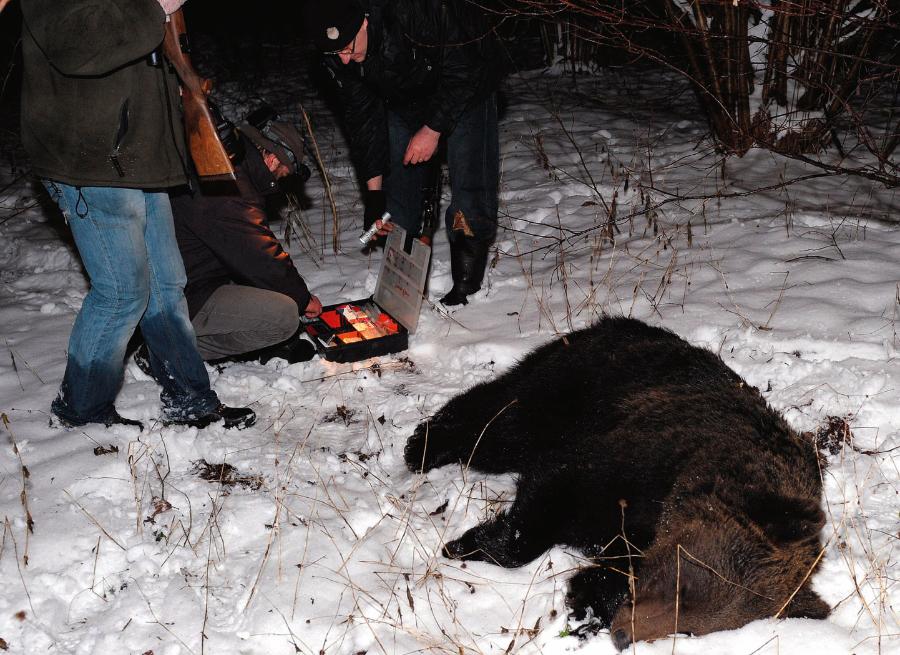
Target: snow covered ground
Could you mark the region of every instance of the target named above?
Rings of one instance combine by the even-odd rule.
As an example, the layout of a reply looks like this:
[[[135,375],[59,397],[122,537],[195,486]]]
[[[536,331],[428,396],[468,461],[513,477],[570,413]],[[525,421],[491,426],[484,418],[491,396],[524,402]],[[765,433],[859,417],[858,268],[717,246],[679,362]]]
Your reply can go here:
[[[900,652],[900,418],[898,336],[900,313],[900,234],[895,221],[900,200],[895,193],[854,179],[822,178],[748,194],[809,172],[761,151],[721,164],[705,139],[706,125],[682,83],[648,74],[609,72],[593,79],[523,73],[510,80],[502,125],[502,225],[486,288],[453,313],[427,304],[408,352],[350,365],[272,362],[209,369],[214,387],[226,403],[251,403],[261,420],[243,433],[162,427],[157,386],[130,363],[118,410],[146,422],[150,429],[48,428],[48,409],[64,370],[67,335],[87,284],[61,218],[37,199],[35,187],[5,168],[0,174],[0,505],[0,648],[13,653],[134,654],[443,653],[615,653],[606,632],[583,643],[568,635],[564,591],[579,554],[556,548],[520,570],[445,560],[439,545],[510,503],[515,480],[445,468],[420,477],[405,470],[401,451],[414,426],[460,390],[500,373],[532,348],[607,313],[636,316],[719,353],[799,429],[814,429],[829,416],[848,417],[855,442],[829,457],[825,485],[825,552],[813,586],[835,609],[828,621],[764,620],[731,632],[635,645],[636,653],[863,654]],[[308,240],[293,239],[291,250],[312,288],[326,302],[361,298],[374,290],[378,259],[358,252],[361,213],[346,151],[331,115],[312,94],[304,94],[340,210],[341,252],[331,250],[332,217],[318,176],[309,184]],[[430,289],[432,303],[450,286],[448,247],[442,235],[436,243]],[[232,465],[236,484],[224,485],[201,478],[201,462]],[[614,243],[602,229],[614,203],[617,222]],[[277,92],[296,101],[299,87],[288,79]]]

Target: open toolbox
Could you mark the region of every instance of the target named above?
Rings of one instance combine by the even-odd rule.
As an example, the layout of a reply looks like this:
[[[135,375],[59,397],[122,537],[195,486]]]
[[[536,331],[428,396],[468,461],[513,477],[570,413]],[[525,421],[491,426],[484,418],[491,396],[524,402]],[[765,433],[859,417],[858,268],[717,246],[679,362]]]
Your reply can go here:
[[[322,357],[331,362],[353,362],[372,357],[407,350],[409,335],[414,333],[418,322],[428,271],[431,249],[416,238],[412,240],[410,252],[405,252],[406,232],[396,225],[387,238],[374,295],[369,298],[325,306],[320,316],[305,323],[305,329]]]

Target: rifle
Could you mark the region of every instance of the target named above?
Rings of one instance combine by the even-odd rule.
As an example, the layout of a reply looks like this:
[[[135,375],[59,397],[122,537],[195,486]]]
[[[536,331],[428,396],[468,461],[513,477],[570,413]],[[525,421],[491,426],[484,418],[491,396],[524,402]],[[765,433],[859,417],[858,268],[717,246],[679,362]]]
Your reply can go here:
[[[436,152],[427,165],[423,187],[423,200],[421,216],[421,231],[418,239],[427,246],[431,246],[434,235],[437,230],[439,222],[440,204],[443,182],[441,159]]]
[[[221,141],[217,128],[217,124],[211,113],[207,97],[212,88],[211,81],[200,77],[194,69],[189,57],[190,50],[187,37],[183,11],[179,9],[168,17],[163,47],[163,53],[175,71],[181,81],[184,120],[189,150],[198,175],[204,180],[211,181],[235,180],[234,168],[228,153]]]

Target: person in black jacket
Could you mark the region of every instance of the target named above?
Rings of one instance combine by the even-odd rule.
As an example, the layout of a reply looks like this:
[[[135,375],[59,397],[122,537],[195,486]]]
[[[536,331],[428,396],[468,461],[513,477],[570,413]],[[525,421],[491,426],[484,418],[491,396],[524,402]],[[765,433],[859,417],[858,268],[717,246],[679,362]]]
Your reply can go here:
[[[376,221],[386,208],[395,222],[413,234],[419,233],[426,162],[434,156],[441,141],[445,141],[452,197],[445,218],[450,242],[453,287],[441,301],[447,305],[466,304],[468,295],[480,290],[489,250],[496,233],[499,156],[496,91],[503,72],[494,37],[474,4],[459,0],[307,0],[304,9],[305,29],[319,50],[326,54],[326,64],[340,90],[353,159],[365,187],[365,227]]]
[[[151,55],[162,44],[167,14],[177,10],[184,0],[22,0],[23,27],[22,34],[23,76],[21,134],[32,167],[66,218],[91,284],[72,329],[64,378],[50,411],[67,427],[92,423],[141,425],[118,414],[114,402],[123,381],[125,347],[138,324],[148,344],[156,380],[160,380],[164,422],[201,427],[224,420],[226,427],[245,427],[256,421],[253,410],[223,406],[210,386],[208,374],[197,350],[183,295],[185,275],[175,238],[169,199],[165,188],[185,183],[185,153],[176,78]]]
[[[266,209],[267,197],[280,194],[279,180],[308,171],[302,164],[302,141],[292,126],[272,120],[277,116],[271,114],[259,124],[243,123],[239,129],[241,159],[235,166],[237,189],[232,193],[205,194],[199,186],[171,194],[176,234],[187,276],[185,293],[201,356],[208,361],[281,357],[292,363],[312,358],[314,348],[310,342],[298,338],[297,331],[301,314],[310,319],[318,316],[323,308],[319,299],[309,291],[292,260],[270,228]],[[284,135],[292,133],[295,139],[283,139]]]

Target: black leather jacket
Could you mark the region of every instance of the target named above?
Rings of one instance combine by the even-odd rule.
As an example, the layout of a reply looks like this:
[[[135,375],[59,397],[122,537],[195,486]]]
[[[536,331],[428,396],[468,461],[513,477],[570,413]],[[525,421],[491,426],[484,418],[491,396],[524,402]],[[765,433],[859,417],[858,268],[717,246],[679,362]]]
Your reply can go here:
[[[396,112],[415,130],[425,125],[443,134],[451,132],[460,114],[496,91],[503,73],[502,57],[495,37],[475,4],[460,0],[371,0],[363,3],[368,13],[368,47],[365,62],[343,65],[336,56],[326,56],[326,66],[339,87],[354,162],[363,181],[388,172],[388,155],[386,109]]]

